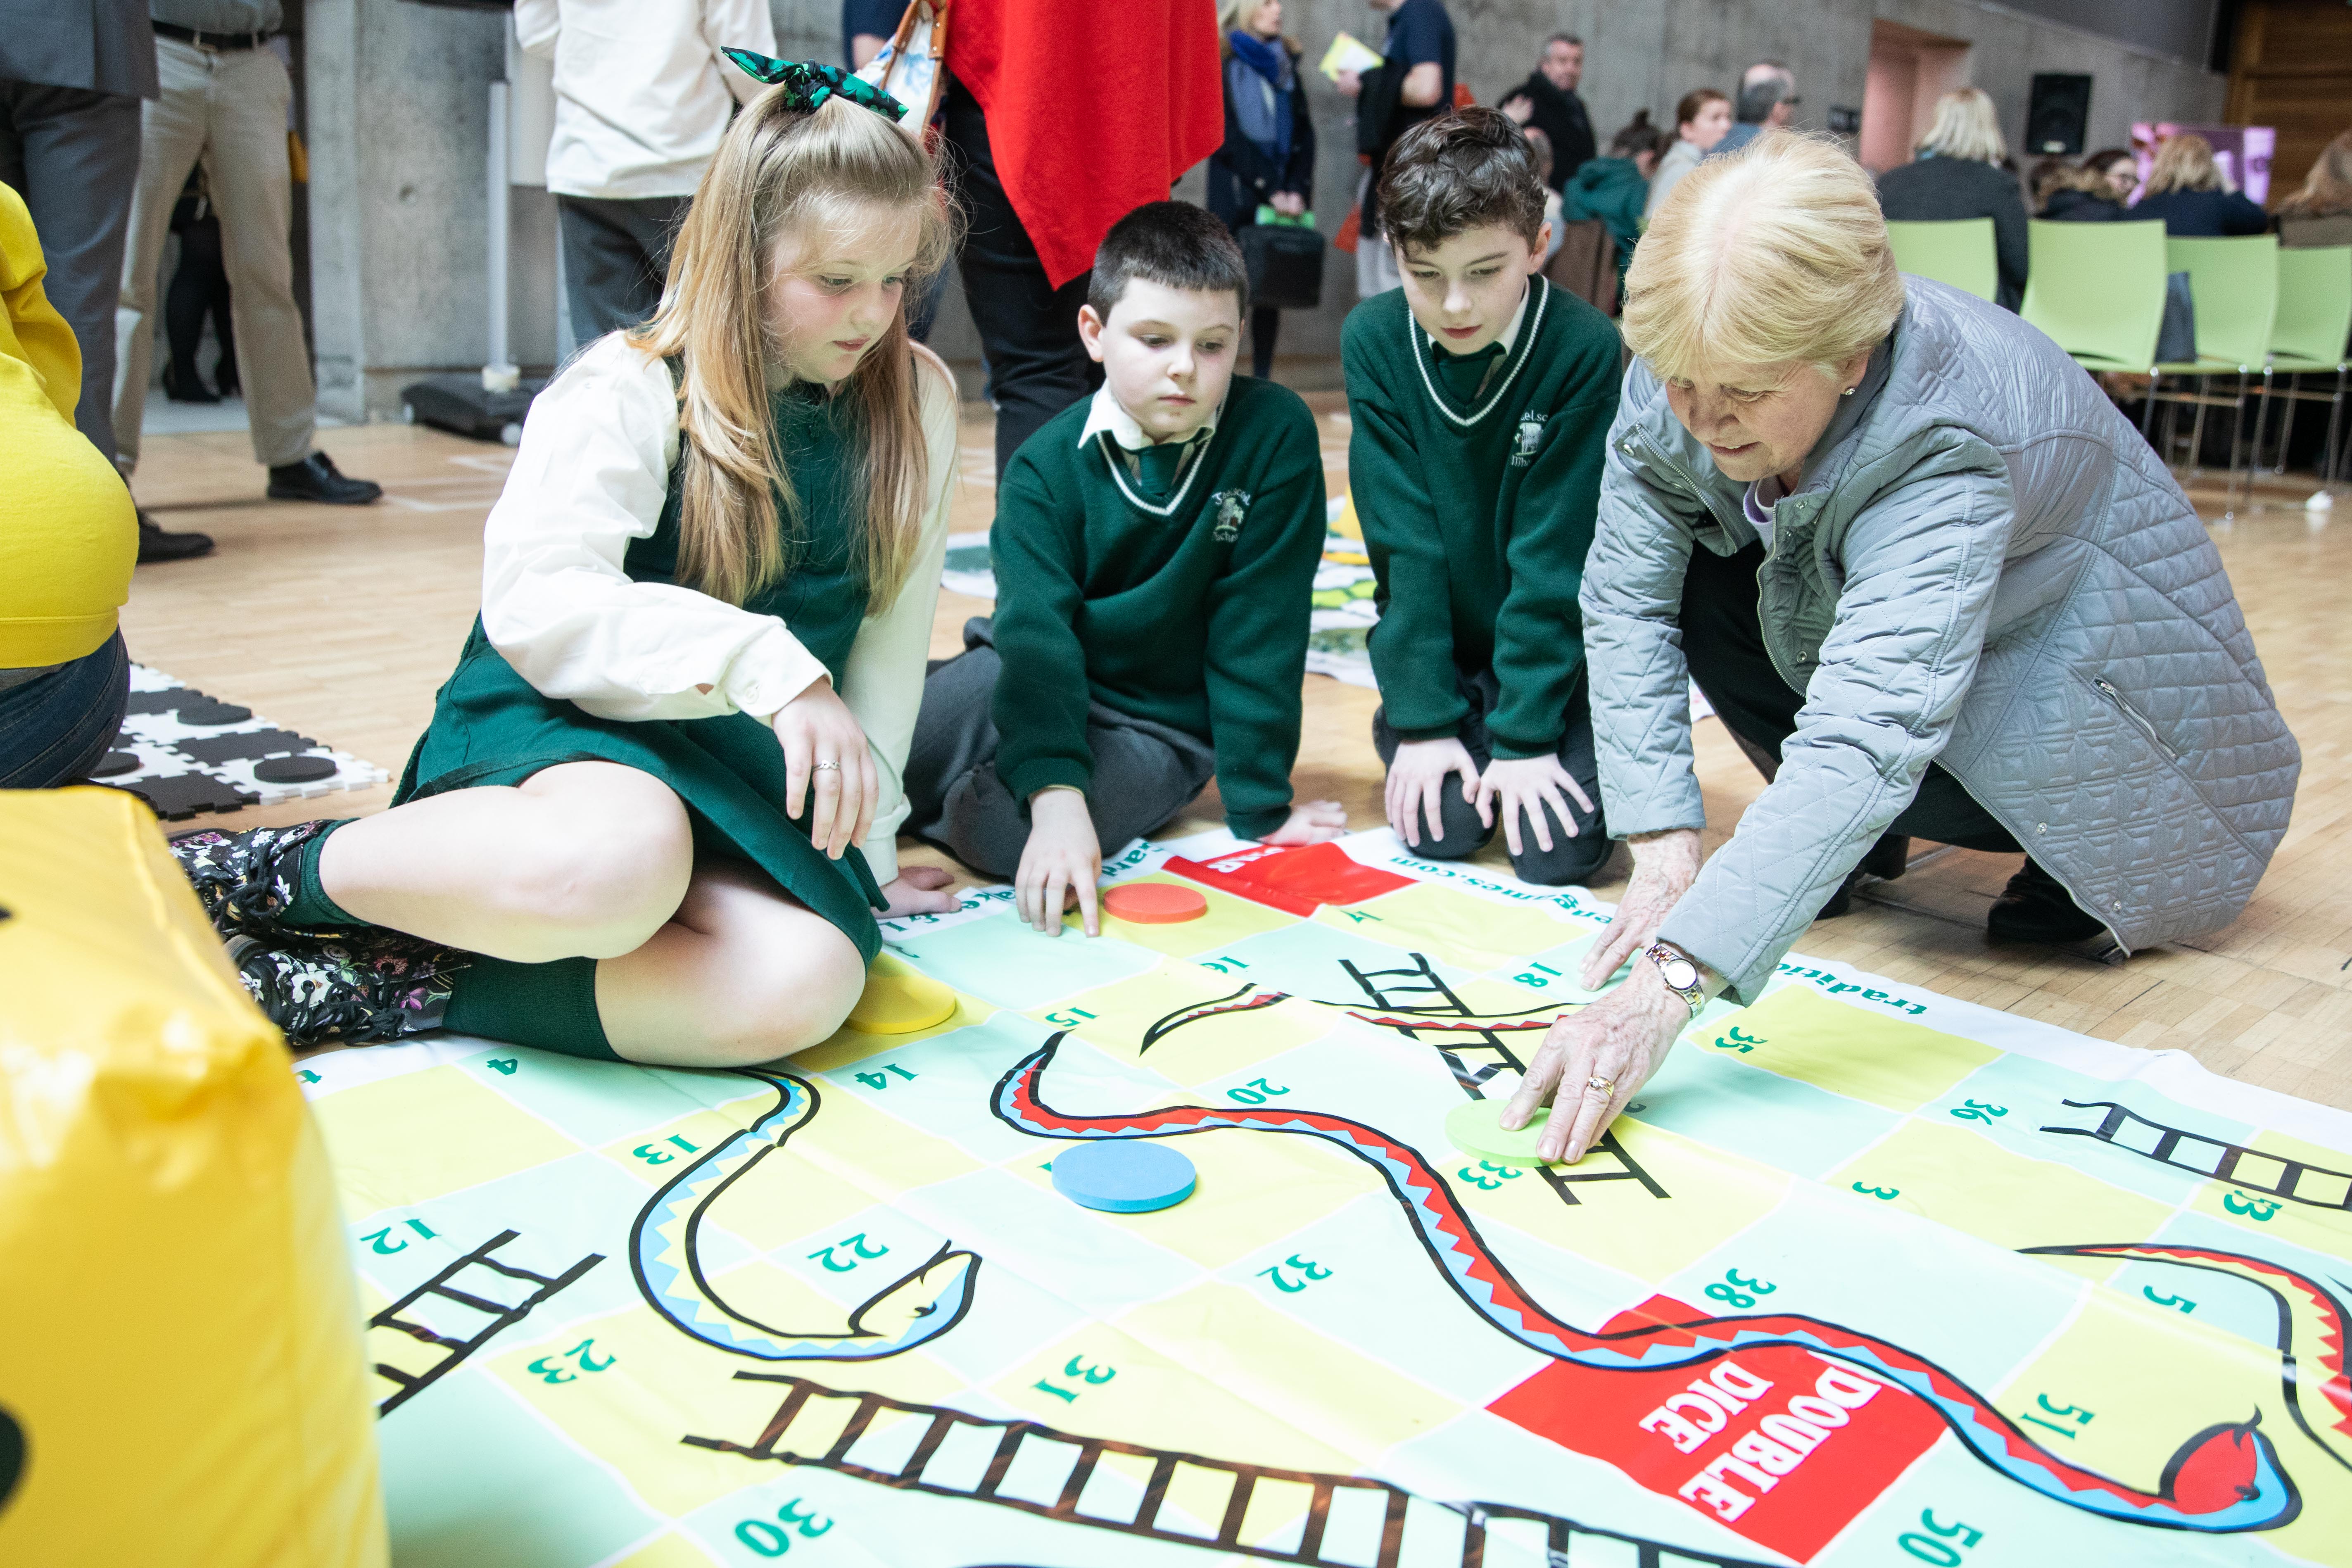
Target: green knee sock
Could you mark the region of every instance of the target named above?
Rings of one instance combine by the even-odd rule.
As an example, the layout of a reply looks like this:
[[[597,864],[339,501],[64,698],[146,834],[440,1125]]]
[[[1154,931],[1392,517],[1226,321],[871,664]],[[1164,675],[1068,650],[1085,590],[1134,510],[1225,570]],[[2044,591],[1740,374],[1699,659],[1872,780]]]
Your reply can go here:
[[[595,1002],[595,960],[573,957],[543,963],[520,963],[474,953],[453,977],[454,988],[442,1022],[447,1029],[579,1057],[617,1060],[602,1026]]]
[[[320,881],[319,867],[320,852],[329,837],[355,819],[341,819],[324,823],[318,833],[294,849],[297,871],[294,897],[279,917],[284,924],[298,927],[363,927],[370,923],[348,913],[325,892]]]

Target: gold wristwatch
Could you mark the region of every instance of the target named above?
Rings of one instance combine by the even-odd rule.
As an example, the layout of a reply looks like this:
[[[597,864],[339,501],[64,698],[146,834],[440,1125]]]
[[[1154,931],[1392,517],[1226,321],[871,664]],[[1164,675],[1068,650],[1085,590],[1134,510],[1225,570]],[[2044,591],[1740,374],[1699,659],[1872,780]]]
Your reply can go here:
[[[1696,963],[1663,942],[1654,942],[1644,950],[1644,955],[1655,967],[1667,988],[1686,1003],[1693,1018],[1707,1005],[1702,975]]]

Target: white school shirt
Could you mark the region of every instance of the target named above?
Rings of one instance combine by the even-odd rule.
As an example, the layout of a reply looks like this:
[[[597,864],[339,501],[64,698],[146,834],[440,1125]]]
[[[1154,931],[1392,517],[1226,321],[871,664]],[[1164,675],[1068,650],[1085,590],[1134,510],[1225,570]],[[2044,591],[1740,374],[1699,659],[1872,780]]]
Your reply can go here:
[[[558,195],[612,199],[690,196],[727,127],[732,108],[766,89],[718,52],[728,46],[774,56],[776,44],[766,0],[514,0],[518,40],[527,52],[554,59],[555,119],[547,162],[548,188]]]
[[[656,532],[679,446],[678,415],[668,370],[614,332],[587,349],[532,403],[509,478],[486,524],[482,621],[488,639],[536,690],[607,721],[687,720],[744,712],[766,721],[826,671],[781,618],[750,612],[683,586],[631,580],[623,567],[629,543]],[[958,403],[950,374],[928,350],[915,351],[928,462],[929,494],[912,567],[895,604],[870,609],[845,665],[839,694],[866,733],[877,775],[878,799],[863,852],[878,884],[897,878],[896,833],[908,814],[902,773],[920,702],[958,468]]]

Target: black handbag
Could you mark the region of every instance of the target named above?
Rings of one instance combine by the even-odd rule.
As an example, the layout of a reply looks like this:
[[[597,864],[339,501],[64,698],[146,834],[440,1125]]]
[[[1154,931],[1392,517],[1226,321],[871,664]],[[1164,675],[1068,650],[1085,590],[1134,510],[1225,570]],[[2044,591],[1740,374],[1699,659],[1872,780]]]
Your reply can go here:
[[[1250,301],[1253,307],[1308,310],[1319,309],[1327,242],[1318,231],[1296,225],[1252,225],[1242,229],[1241,240],[1250,285]]]
[[[2193,363],[2198,358],[2193,296],[2189,273],[2181,271],[2168,273],[2166,299],[2155,355],[2157,363]]]

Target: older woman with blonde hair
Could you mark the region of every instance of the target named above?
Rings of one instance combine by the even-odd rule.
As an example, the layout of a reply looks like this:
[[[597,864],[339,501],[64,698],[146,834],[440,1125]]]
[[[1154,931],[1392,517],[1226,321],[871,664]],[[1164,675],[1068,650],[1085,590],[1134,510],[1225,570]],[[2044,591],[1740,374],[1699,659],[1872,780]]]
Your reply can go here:
[[[1832,144],[1781,132],[1689,175],[1648,230],[1632,268],[1622,331],[1632,351],[1580,595],[1601,784],[1611,831],[1631,841],[1635,868],[1612,923],[1595,942],[1580,980],[1594,991],[1630,958],[1628,982],[1556,1024],[1502,1121],[1517,1127],[1559,1092],[1538,1145],[1547,1159],[1577,1158],[1664,1063],[1671,1044],[1715,994],[1754,1002],[1807,923],[1838,910],[1861,870],[1899,875],[1910,837],[2029,858],[1989,917],[1992,938],[2058,942],[2110,933],[2126,951],[2218,928],[2240,913],[2285,829],[2300,764],[2212,543],[2168,470],[2084,371],[2037,330],[1974,296],[1896,272],[1867,174]],[[1769,784],[1704,867],[1686,681],[1693,677],[1749,749],[1778,760]]]
[[[2009,153],[1991,99],[1979,88],[1957,89],[1943,95],[1928,132],[1916,147],[1915,162],[1887,172],[1878,181],[1878,201],[1886,220],[1939,222],[1990,217],[1993,221],[1998,276],[1997,303],[2013,311],[2021,303],[2028,266],[2028,214],[2017,177],[2000,165]]]
[[[2210,142],[2195,133],[2179,133],[2168,138],[2158,150],[2143,195],[2127,214],[2132,220],[2163,220],[2168,237],[2211,237],[2263,234],[2269,226],[2269,217],[2261,206],[2239,192],[2218,163]]]

